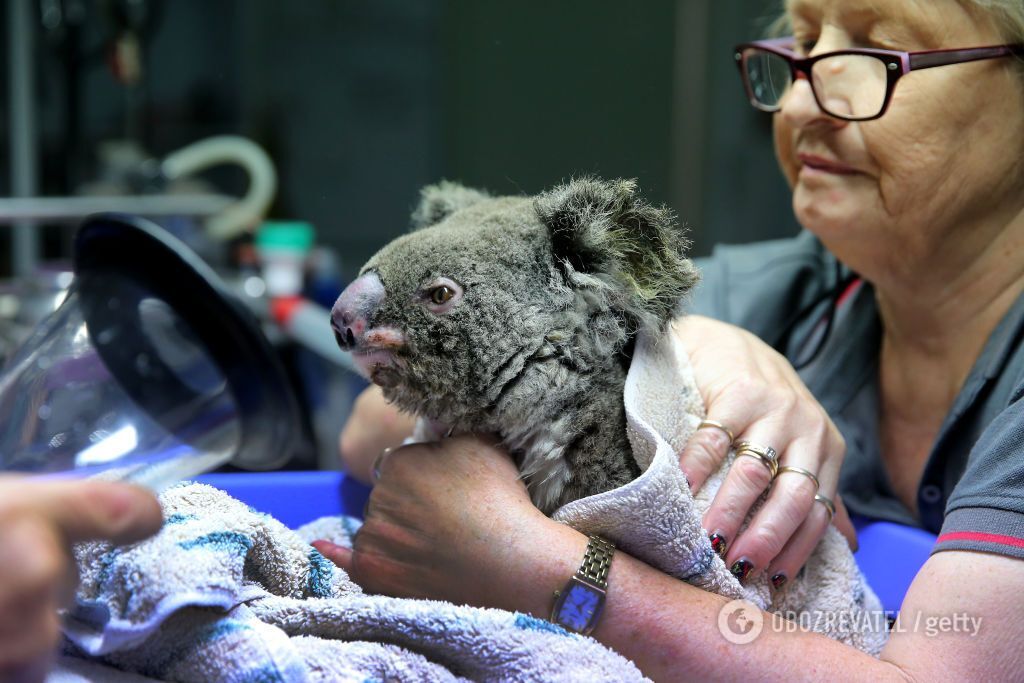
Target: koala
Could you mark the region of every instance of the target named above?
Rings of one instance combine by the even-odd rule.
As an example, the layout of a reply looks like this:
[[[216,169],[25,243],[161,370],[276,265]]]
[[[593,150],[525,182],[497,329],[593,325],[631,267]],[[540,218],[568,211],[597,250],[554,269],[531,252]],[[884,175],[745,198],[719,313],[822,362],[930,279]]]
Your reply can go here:
[[[446,181],[426,188],[412,218],[413,230],[387,245],[369,260],[335,303],[330,320],[338,343],[398,408],[447,425],[457,431],[496,433],[514,458],[534,504],[548,515],[567,502],[622,486],[641,474],[627,439],[623,389],[634,341],[640,331],[655,337],[663,334],[681,299],[699,278],[685,254],[689,244],[669,210],[653,206],[639,198],[634,181],[579,178],[534,197],[496,197]]]

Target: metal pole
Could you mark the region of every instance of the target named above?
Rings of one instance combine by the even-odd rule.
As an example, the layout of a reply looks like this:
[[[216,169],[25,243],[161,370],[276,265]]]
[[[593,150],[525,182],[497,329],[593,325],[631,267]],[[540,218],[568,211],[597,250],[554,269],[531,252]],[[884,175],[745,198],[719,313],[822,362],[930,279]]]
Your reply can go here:
[[[670,177],[670,200],[681,220],[691,224],[690,238],[694,243],[694,251],[700,254],[700,249],[710,238],[706,235],[704,191],[705,136],[709,133],[704,116],[710,100],[707,84],[707,36],[710,30],[709,6],[706,0],[677,0],[674,51]]]
[[[35,34],[35,23],[32,18],[33,0],[8,0],[9,88],[11,154],[10,159],[12,197],[30,197],[38,194],[38,151],[36,121],[34,44]],[[12,244],[12,272],[16,275],[28,275],[35,271],[39,255],[39,243],[36,225],[29,221],[19,221],[13,225]]]

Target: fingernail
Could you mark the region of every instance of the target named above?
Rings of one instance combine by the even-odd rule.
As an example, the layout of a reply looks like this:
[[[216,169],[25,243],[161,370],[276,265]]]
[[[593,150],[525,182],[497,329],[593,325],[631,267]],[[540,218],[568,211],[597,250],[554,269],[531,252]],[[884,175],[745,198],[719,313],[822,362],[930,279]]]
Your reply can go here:
[[[804,567],[801,567],[797,574],[797,578],[798,580],[803,578],[805,574],[806,566],[802,566]]]
[[[780,572],[772,576],[770,580],[775,590],[779,590],[785,585],[788,580],[788,578],[784,573]]]
[[[738,580],[744,580],[750,573],[754,569],[754,565],[746,558],[742,558],[733,563],[734,564],[730,567],[730,571]]]
[[[709,538],[713,550],[719,557],[724,558],[727,550],[727,540],[721,532],[716,530]]]

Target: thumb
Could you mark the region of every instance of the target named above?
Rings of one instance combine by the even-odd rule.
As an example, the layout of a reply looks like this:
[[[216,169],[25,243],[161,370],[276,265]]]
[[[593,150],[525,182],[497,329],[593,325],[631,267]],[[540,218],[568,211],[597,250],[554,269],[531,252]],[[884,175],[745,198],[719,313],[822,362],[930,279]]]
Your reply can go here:
[[[350,573],[353,565],[353,554],[351,549],[331,542],[326,540],[315,540],[310,544],[315,548],[325,557],[337,566]]]
[[[159,504],[152,493],[137,486],[120,483],[92,480],[56,481],[31,481],[19,476],[0,477],[0,516],[26,514],[37,516],[50,522],[71,542],[99,539],[107,539],[117,543],[128,543],[150,536],[160,528],[163,518]]]

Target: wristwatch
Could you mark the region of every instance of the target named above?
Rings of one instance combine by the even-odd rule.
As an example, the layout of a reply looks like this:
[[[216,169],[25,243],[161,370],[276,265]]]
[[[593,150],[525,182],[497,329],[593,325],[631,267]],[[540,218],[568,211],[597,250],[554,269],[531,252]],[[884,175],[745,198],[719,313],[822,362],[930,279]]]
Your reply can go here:
[[[615,546],[608,541],[598,536],[590,536],[581,567],[570,579],[563,589],[555,592],[555,602],[552,612],[551,621],[571,631],[585,635],[593,631],[601,614],[604,605],[607,586],[607,579]]]

